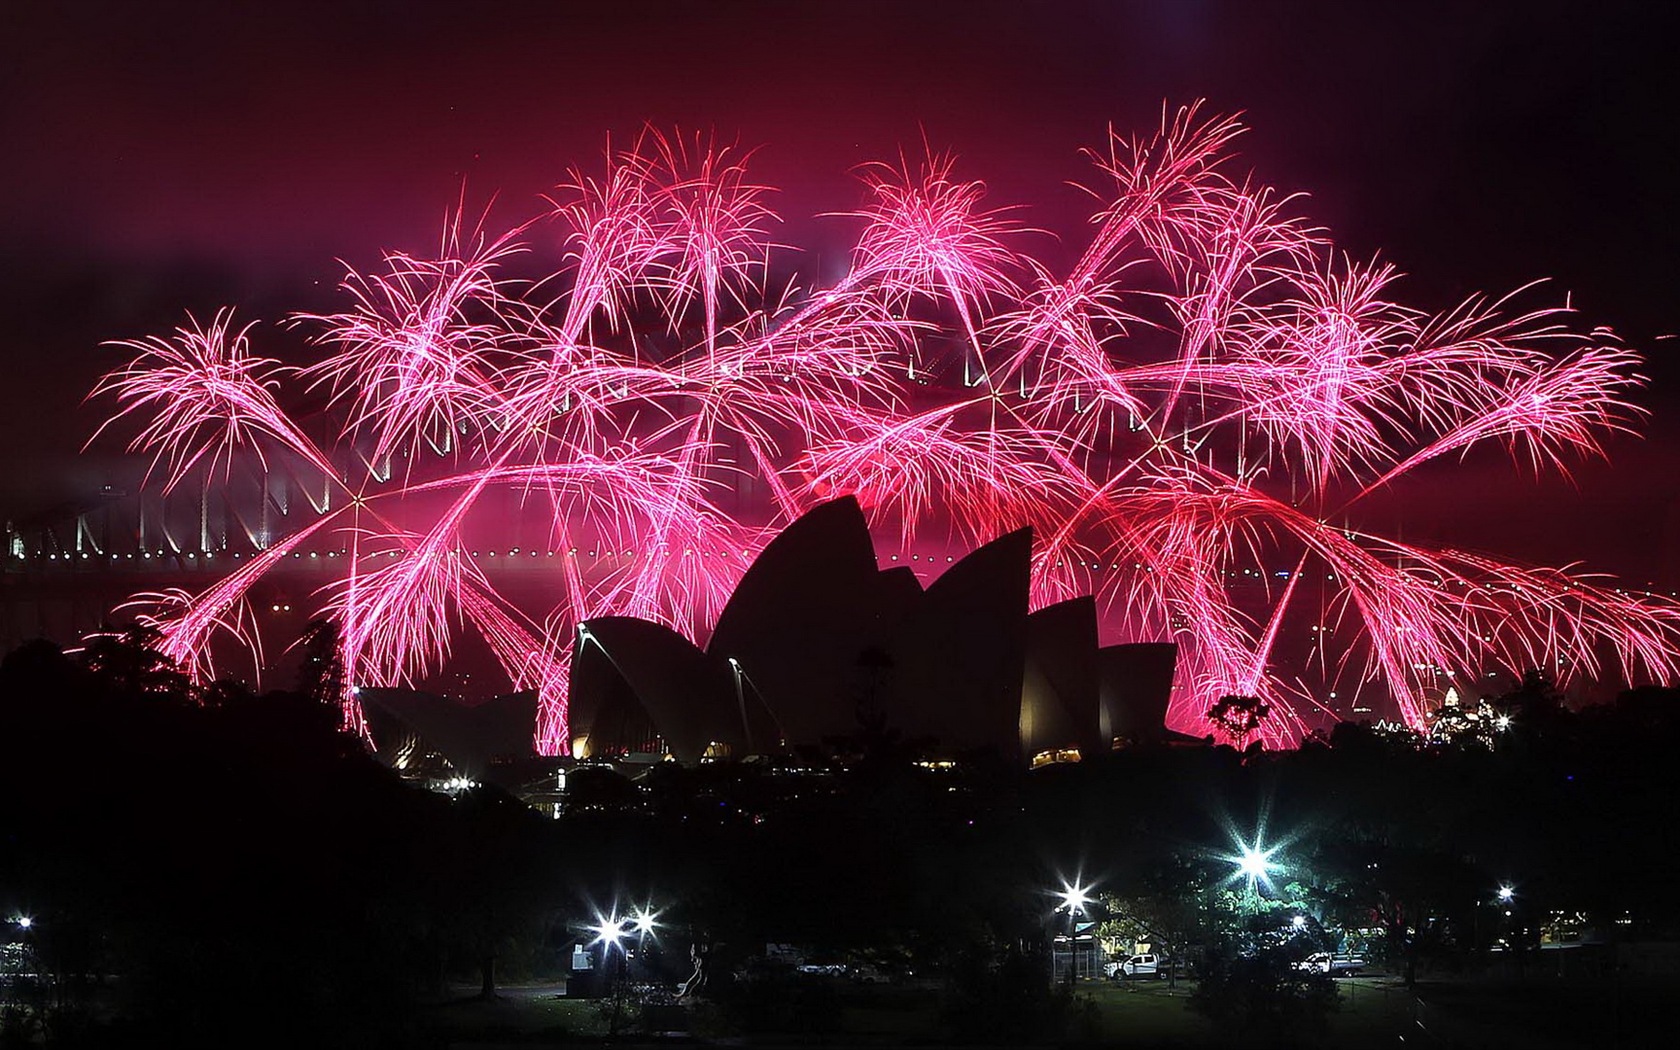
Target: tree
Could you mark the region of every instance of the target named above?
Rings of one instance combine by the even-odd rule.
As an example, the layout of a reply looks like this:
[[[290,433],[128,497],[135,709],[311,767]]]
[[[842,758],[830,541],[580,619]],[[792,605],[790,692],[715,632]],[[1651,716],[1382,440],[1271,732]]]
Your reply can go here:
[[[1121,943],[1129,953],[1132,944],[1147,942],[1167,960],[1169,986],[1176,987],[1177,965],[1191,946],[1206,934],[1207,912],[1202,899],[1209,877],[1203,865],[1175,856],[1144,878],[1134,892],[1106,894],[1102,898],[1108,917],[1098,926],[1098,935],[1104,941]]]
[[[560,879],[547,823],[528,807],[497,788],[478,786],[462,793],[449,805],[449,860],[438,868],[441,905],[457,948],[478,963],[481,999],[496,998],[498,962],[512,949],[530,940],[552,912]]]
[[[197,703],[200,698],[191,678],[178,664],[158,648],[163,636],[156,628],[134,625],[122,631],[108,630],[91,637],[83,650],[82,659],[84,666],[113,691],[161,699],[177,699]]]
[[[1563,710],[1563,696],[1545,670],[1536,668],[1527,670],[1517,688],[1492,700],[1491,705],[1498,712],[1510,716],[1520,724],[1530,727],[1539,726],[1552,719]]]
[[[123,975],[114,993],[127,1030],[91,1041],[218,1045],[262,1003],[289,1002],[253,1036],[266,1045],[327,1045],[329,1033],[347,1045],[367,1045],[403,1025],[427,955],[425,933],[438,909],[411,907],[432,884],[441,802],[404,784],[339,730],[334,712],[292,694],[247,697],[236,689],[195,690],[154,647],[155,637],[139,631],[92,641],[79,667],[37,644],[0,664],[0,863],[1,897],[26,901],[36,920],[31,933],[61,1004],[105,973]],[[65,1041],[76,1016],[56,1005],[53,1038]]]
[[[1074,997],[1069,986],[1045,982],[1045,960],[1015,944],[995,947],[971,945],[952,962],[946,986],[943,1019],[955,1041],[966,1043],[1022,1043],[1089,1035],[1079,1030],[1087,1002]]]
[[[1402,962],[1404,981],[1409,985],[1415,983],[1421,953],[1442,947],[1445,927],[1439,916],[1458,913],[1463,903],[1475,900],[1478,879],[1463,859],[1440,847],[1425,845],[1400,845],[1351,837],[1328,842],[1317,858],[1317,866],[1337,897],[1383,930],[1388,953]]]
[[[303,659],[299,670],[297,691],[317,702],[336,706],[343,702],[345,685],[345,671],[339,644],[339,630],[335,622],[327,619],[317,619],[308,624],[301,637]]]
[[[1242,954],[1225,945],[1210,951],[1202,969],[1200,983],[1190,999],[1190,1007],[1207,1017],[1233,1037],[1274,1045],[1298,1045],[1302,1038],[1324,1030],[1329,1014],[1339,1007],[1338,992],[1330,976],[1296,967],[1298,953],[1286,947],[1268,947]]]
[[[1240,744],[1258,729],[1271,710],[1270,706],[1257,696],[1233,695],[1223,695],[1207,712],[1207,718],[1214,723],[1236,742]]]

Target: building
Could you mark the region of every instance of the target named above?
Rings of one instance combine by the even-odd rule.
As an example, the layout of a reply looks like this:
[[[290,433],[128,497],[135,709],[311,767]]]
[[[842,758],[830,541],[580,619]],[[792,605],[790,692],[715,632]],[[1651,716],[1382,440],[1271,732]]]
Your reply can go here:
[[[865,516],[849,496],[815,508],[772,540],[744,575],[704,648],[661,625],[630,617],[604,617],[580,625],[573,645],[570,712],[574,750],[579,757],[667,753],[683,763],[814,746],[843,751],[871,736],[895,740],[933,759],[991,752],[1011,762],[1072,760],[1121,745],[1161,739],[1177,653],[1173,644],[1099,645],[1096,605],[1088,596],[1028,613],[1032,539],[1029,528],[1004,535],[958,561],[925,588],[907,567],[879,569]]]

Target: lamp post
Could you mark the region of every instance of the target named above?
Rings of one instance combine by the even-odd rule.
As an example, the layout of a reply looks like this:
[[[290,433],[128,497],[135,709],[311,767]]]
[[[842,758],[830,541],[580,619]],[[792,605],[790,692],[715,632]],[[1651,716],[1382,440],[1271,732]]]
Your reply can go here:
[[[602,945],[602,973],[611,983],[608,990],[612,1000],[612,1009],[609,1019],[609,1034],[616,1035],[621,1024],[624,1000],[629,991],[629,947],[626,941],[633,934],[639,949],[645,946],[649,938],[655,936],[658,926],[658,913],[649,908],[637,908],[632,914],[620,917],[615,910],[607,916],[598,916],[595,925],[589,928],[596,934],[594,943]],[[614,949],[618,949],[616,970],[613,962]]]
[[[593,929],[596,934],[596,943],[602,944],[602,975],[609,982],[607,990],[612,1002],[612,1009],[608,1020],[610,1036],[616,1036],[621,1023],[625,978],[627,970],[627,956],[622,941],[629,924],[615,913],[606,917],[599,917]],[[619,950],[619,964],[616,973],[611,968],[614,947]]]
[[[1058,893],[1069,916],[1068,931],[1069,953],[1068,983],[1071,989],[1075,979],[1077,966],[1077,915],[1082,912],[1090,900],[1087,892],[1088,888],[1076,885],[1066,885]]]

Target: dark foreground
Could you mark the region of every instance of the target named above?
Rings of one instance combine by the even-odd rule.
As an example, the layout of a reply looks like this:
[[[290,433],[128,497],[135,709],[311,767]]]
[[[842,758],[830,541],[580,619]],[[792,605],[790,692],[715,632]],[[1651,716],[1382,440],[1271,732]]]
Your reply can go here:
[[[1303,1033],[1281,1045],[1341,1047],[1528,1047],[1544,1050],[1589,1046],[1654,1047],[1671,1045],[1674,984],[1645,982],[1620,986],[1604,982],[1561,983],[1471,979],[1421,981],[1409,990],[1396,976],[1376,975],[1339,980],[1340,1004],[1324,1031]],[[951,1044],[944,1039],[937,991],[929,988],[873,987],[842,990],[839,1011],[819,1030],[768,1032],[748,1037],[718,1029],[719,1019],[705,1004],[687,1011],[681,1032],[658,1032],[634,1023],[614,1041],[643,1044],[898,1046]],[[459,997],[427,1007],[425,1025],[428,1044],[442,1047],[554,1046],[611,1040],[604,1004],[563,998],[563,985],[539,984],[508,987],[495,1001],[481,1001],[462,986]],[[1075,1037],[1063,1043],[1193,1050],[1234,1045],[1230,1037],[1188,1006],[1194,981],[1120,984],[1081,981],[1076,990],[1084,1011]]]

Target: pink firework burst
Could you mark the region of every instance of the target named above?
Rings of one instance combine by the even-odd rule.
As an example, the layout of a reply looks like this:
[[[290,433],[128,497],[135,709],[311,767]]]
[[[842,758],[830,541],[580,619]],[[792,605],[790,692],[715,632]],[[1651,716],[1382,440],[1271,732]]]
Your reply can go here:
[[[848,274],[808,288],[771,239],[770,190],[748,176],[749,153],[708,138],[648,131],[593,172],[573,170],[533,220],[508,231],[464,230],[457,209],[435,254],[388,253],[372,272],[348,271],[342,311],[294,318],[324,355],[303,371],[332,401],[306,428],[280,407],[288,370],[256,355],[228,312],[165,337],[122,343],[135,357],[100,384],[170,487],[195,470],[225,474],[232,458],[287,450],[323,476],[332,505],[200,593],[154,596],[146,616],[183,666],[207,676],[213,635],[252,632],[242,603],[254,583],[313,540],[345,552],[341,577],[318,593],[315,612],[336,620],[352,684],[418,682],[450,663],[463,636],[478,635],[514,686],[538,692],[542,749],[568,748],[565,647],[584,618],[615,613],[651,617],[700,641],[765,537],[822,499],[856,494],[888,543],[973,545],[1026,524],[1035,527],[1034,603],[1095,593],[1108,642],[1174,640],[1183,653],[1168,722],[1200,735],[1209,705],[1226,693],[1260,696],[1273,712],[1254,735],[1284,745],[1358,694],[1420,727],[1445,682],[1541,666],[1560,680],[1672,678],[1680,668],[1680,606],[1586,574],[1405,543],[1362,522],[1370,494],[1490,444],[1537,472],[1567,470],[1637,423],[1638,356],[1603,331],[1579,331],[1568,312],[1479,297],[1438,313],[1396,301],[1393,267],[1347,260],[1297,210],[1300,200],[1233,173],[1238,122],[1185,106],[1136,138],[1116,134],[1097,152],[1090,236],[1065,267],[1027,253],[1021,226],[948,156],[862,167],[863,202],[835,215],[859,228]],[[504,587],[516,552],[477,551],[516,523],[528,546],[516,558],[544,582],[536,604]]]
[[[104,377],[91,396],[111,395],[121,404],[120,412],[105,425],[130,415],[149,417],[128,448],[151,452],[153,468],[166,467],[165,492],[173,487],[201,461],[226,473],[236,452],[246,448],[261,457],[264,453],[259,437],[270,439],[320,467],[326,465],[323,455],[280,409],[273,396],[282,376],[291,371],[274,360],[251,355],[249,334],[255,322],[234,330],[232,309],[220,310],[207,327],[191,318],[170,337],[150,337],[107,344],[136,352],[129,365]]]

